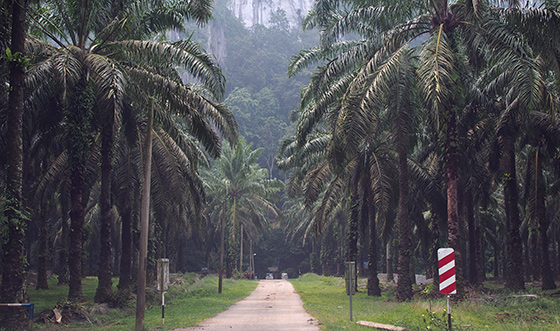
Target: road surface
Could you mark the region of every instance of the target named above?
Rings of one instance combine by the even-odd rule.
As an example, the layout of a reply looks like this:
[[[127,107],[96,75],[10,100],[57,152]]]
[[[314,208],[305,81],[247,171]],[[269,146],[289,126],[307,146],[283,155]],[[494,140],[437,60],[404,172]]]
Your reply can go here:
[[[221,313],[214,317],[206,320],[196,327],[182,328],[175,329],[172,331],[245,331],[249,330],[270,331],[316,331],[320,330],[318,323],[312,316],[305,312],[302,301],[299,296],[295,291],[291,283],[286,280],[261,280],[255,290],[246,298],[232,306],[226,311]]]

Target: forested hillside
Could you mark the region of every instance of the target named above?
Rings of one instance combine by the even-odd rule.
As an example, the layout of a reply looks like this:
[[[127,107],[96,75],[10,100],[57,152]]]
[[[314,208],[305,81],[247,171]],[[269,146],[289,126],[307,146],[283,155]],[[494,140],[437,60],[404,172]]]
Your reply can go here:
[[[303,49],[309,48],[318,42],[318,31],[305,31],[288,20],[286,10],[279,7],[270,11],[270,17],[266,24],[256,24],[248,27],[228,9],[228,2],[220,0],[215,3],[214,18],[206,29],[198,29],[195,24],[187,25],[188,32],[193,32],[192,39],[199,43],[218,59],[227,81],[225,103],[235,116],[239,127],[239,133],[257,148],[265,149],[258,160],[260,165],[270,170],[272,177],[283,176],[274,165],[274,160],[280,141],[285,137],[293,133],[289,118],[290,114],[299,104],[301,90],[307,84],[309,73],[303,73],[291,78],[287,77],[290,58]],[[170,38],[189,37],[172,33]],[[290,2],[282,4],[289,7]]]

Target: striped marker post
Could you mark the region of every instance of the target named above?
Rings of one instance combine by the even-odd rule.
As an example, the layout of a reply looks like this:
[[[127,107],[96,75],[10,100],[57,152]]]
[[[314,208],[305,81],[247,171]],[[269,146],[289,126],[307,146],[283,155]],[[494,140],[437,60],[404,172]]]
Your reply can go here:
[[[447,301],[448,323],[448,330],[452,330],[451,315],[450,298],[450,294],[457,294],[456,287],[455,258],[454,248],[439,248],[438,251],[438,260],[440,292],[443,294],[447,294]]]
[[[456,294],[456,286],[455,263],[455,256],[453,248],[439,248],[438,251],[438,264],[439,272],[440,292],[443,294]]]

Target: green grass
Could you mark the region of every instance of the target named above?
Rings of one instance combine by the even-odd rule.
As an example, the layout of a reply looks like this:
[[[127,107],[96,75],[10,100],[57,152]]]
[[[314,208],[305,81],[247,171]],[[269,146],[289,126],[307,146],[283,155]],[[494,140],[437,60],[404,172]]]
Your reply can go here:
[[[427,330],[428,325],[433,330],[444,330],[446,322],[446,298],[429,300],[417,294],[412,302],[399,303],[395,301],[393,290],[385,290],[380,298],[368,297],[365,290],[360,290],[353,298],[353,322],[349,320],[349,298],[345,293],[344,279],[336,277],[327,277],[307,274],[297,279],[290,280],[300,295],[308,312],[320,321],[322,330],[373,330],[353,323],[356,321],[363,320],[405,327],[410,330]],[[498,283],[488,283],[484,285],[490,294],[481,294],[480,297],[492,297],[498,300],[493,302],[477,301],[466,301],[452,305],[453,326],[454,330],[489,330],[506,331],[537,330],[541,331],[560,330],[560,299],[549,296],[552,291],[543,293],[537,288],[528,287],[527,293],[538,294],[539,300],[532,300],[521,298],[506,298],[510,294]],[[256,281],[224,279],[224,289],[221,295],[217,293],[218,277],[209,276],[195,283],[196,274],[186,274],[176,279],[166,296],[166,319],[165,327],[161,327],[161,316],[160,295],[153,290],[148,291],[147,300],[150,306],[145,315],[145,329],[150,330],[168,330],[179,327],[192,326],[227,309],[231,305],[249,295],[258,286]],[[133,330],[135,321],[135,302],[131,301],[127,307],[118,309],[111,309],[105,314],[92,314],[90,322],[82,322],[61,326],[49,324],[35,323],[34,328],[86,330]],[[53,279],[49,290],[37,291],[29,288],[30,299],[36,306],[36,313],[51,310],[57,302],[65,300],[69,289],[65,286],[57,286]],[[85,278],[83,282],[83,290],[86,302],[80,304],[88,311],[97,307],[92,303],[97,285],[97,278]],[[365,284],[365,280],[360,280],[361,284]]]
[[[185,274],[180,277],[165,295],[165,326],[162,328],[161,309],[161,295],[150,289],[147,294],[147,309],[145,315],[144,325],[146,330],[169,330],[174,328],[192,326],[227,309],[231,305],[249,295],[258,286],[256,281],[223,279],[223,291],[221,295],[217,293],[218,283],[218,278],[214,276],[208,276],[199,281],[195,282],[196,274]],[[135,301],[131,301],[126,308],[111,309],[105,314],[94,314],[90,317],[91,322],[77,322],[62,326],[50,324],[35,323],[33,327],[37,329],[46,327],[53,329],[57,327],[61,329],[114,330],[134,330],[135,318]],[[37,314],[51,310],[57,302],[65,300],[68,293],[68,286],[56,286],[54,279],[49,290],[29,290],[30,299],[35,305]],[[97,278],[88,278],[83,281],[83,291],[86,302],[80,304],[88,311],[97,307],[92,303],[97,285]]]
[[[446,307],[446,298],[440,298],[432,300],[417,298],[410,302],[400,303],[395,301],[392,291],[384,291],[381,298],[368,297],[365,288],[353,296],[353,322],[350,323],[349,304],[349,298],[345,293],[344,280],[340,278],[319,276],[311,274],[307,274],[291,281],[304,302],[304,306],[309,313],[320,321],[322,330],[373,330],[353,323],[362,320],[405,327],[410,330],[430,330],[444,330],[447,322]],[[551,297],[537,289],[532,288],[528,291],[539,295],[539,300],[531,300],[519,298],[506,300],[502,290],[494,297],[500,299],[496,302],[487,303],[467,301],[456,304],[452,303],[452,310],[453,330],[540,330],[560,330],[560,299]]]

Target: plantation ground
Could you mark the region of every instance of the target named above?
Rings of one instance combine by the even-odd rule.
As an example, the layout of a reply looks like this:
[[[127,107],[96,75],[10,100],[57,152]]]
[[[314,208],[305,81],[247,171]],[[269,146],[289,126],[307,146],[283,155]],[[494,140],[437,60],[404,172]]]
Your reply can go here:
[[[349,317],[349,298],[345,293],[344,278],[307,274],[299,278],[289,280],[303,301],[305,310],[316,320],[322,330],[374,330],[354,323],[362,320],[405,327],[410,330],[445,330],[446,314],[446,300],[431,287],[415,286],[415,297],[411,302],[399,303],[394,298],[395,283],[381,281],[383,289],[382,297],[368,297],[364,287],[366,279],[360,279],[360,290],[353,298],[353,323]],[[522,293],[512,293],[506,290],[499,281],[487,281],[482,288],[468,290],[468,299],[452,306],[453,330],[534,330],[545,331],[560,330],[560,291],[540,291],[537,283],[527,283],[527,290]],[[147,330],[170,330],[195,326],[216,315],[246,297],[257,288],[257,281],[224,279],[224,293],[217,294],[217,277],[209,276],[199,280],[195,274],[174,275],[172,284],[166,298],[166,317],[165,326],[161,326],[161,311],[157,294],[152,288],[148,294],[149,308],[146,313],[145,326]],[[96,278],[86,278],[84,282],[84,292],[87,302],[80,305],[88,318],[64,320],[59,324],[52,321],[52,311],[58,301],[62,302],[67,294],[67,287],[51,284],[51,290],[29,290],[31,301],[36,303],[37,315],[33,330],[130,330],[134,328],[135,303],[131,301],[118,309],[91,303],[97,284]],[[533,293],[536,297],[515,297]],[[251,328],[266,331],[272,330],[265,328]],[[284,314],[281,319],[291,320]],[[258,318],[267,317],[261,313]]]
[[[415,298],[410,302],[399,303],[394,299],[395,283],[382,283],[382,297],[368,297],[365,288],[365,280],[361,280],[361,289],[353,298],[353,323],[349,317],[349,297],[345,294],[344,279],[337,277],[327,277],[308,274],[291,281],[304,302],[304,306],[309,313],[319,320],[322,325],[321,330],[374,330],[354,323],[356,321],[362,320],[405,327],[409,330],[446,330],[446,299],[433,290],[433,287],[415,287]],[[505,290],[500,282],[486,282],[484,288],[468,290],[469,296],[465,301],[452,305],[453,330],[496,330],[501,331],[520,330],[534,330],[545,331],[560,330],[560,299],[555,291],[542,292],[539,288],[531,286],[536,284],[527,284],[527,291],[523,293],[511,293]],[[512,295],[537,294],[538,298],[512,296]]]

